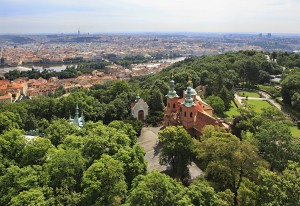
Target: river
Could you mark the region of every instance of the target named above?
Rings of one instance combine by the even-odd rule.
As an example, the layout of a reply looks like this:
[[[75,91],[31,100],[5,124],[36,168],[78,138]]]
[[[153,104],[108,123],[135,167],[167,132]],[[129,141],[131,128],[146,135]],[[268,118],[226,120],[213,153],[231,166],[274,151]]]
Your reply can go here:
[[[25,71],[31,70],[32,68],[36,69],[41,70],[45,69],[59,72],[66,69],[67,66],[71,66],[72,65],[67,65],[64,64],[60,65],[46,65],[40,66],[42,65],[36,66],[26,66],[8,67],[0,67],[0,75],[14,70]],[[161,62],[171,63],[172,64],[176,62],[184,60],[187,57],[177,57],[179,58],[166,59],[158,60]]]

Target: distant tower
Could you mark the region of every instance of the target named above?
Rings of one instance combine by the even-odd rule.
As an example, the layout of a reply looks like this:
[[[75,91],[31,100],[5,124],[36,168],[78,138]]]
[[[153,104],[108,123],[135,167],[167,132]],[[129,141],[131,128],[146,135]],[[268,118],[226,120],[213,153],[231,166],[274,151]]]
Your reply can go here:
[[[78,32],[78,36],[80,36],[80,28],[79,26]]]
[[[269,38],[271,38],[271,33],[268,33],[267,36]]]
[[[79,109],[78,104],[76,104],[75,115],[73,119],[70,114],[69,121],[72,124],[74,124],[80,127],[84,127],[83,126],[85,123],[85,119],[82,111],[80,118],[79,115]]]

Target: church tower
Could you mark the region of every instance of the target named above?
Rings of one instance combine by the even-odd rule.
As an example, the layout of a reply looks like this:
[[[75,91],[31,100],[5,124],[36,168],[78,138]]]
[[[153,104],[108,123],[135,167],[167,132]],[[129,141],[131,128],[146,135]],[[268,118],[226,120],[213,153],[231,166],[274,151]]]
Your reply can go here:
[[[193,100],[192,96],[193,91],[192,88],[189,86],[188,86],[186,91],[186,95],[184,100],[182,104],[181,105],[180,114],[181,118],[181,122],[184,128],[186,129],[190,129],[194,127],[195,108],[194,98]]]
[[[175,83],[173,79],[170,82],[170,89],[167,95],[166,94],[167,102],[167,106],[165,108],[165,127],[168,126],[175,125],[170,122],[170,119],[171,121],[173,115],[178,111],[178,100],[179,96],[177,94],[175,90]]]

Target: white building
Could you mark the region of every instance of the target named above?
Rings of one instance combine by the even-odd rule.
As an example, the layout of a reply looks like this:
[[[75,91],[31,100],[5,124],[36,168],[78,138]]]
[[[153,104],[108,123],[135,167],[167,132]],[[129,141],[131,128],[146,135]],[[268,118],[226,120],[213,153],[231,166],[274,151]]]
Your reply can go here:
[[[132,103],[131,108],[131,112],[132,116],[138,120],[142,120],[142,121],[146,120],[146,119],[148,115],[148,104],[142,99],[138,96],[137,96],[135,101],[136,102]]]

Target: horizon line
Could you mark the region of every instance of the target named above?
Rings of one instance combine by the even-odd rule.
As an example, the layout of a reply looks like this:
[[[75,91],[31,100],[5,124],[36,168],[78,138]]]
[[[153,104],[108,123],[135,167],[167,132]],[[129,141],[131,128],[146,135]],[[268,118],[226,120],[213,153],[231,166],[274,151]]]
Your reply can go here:
[[[79,32],[82,33],[79,35],[83,35],[108,34],[249,34],[255,35],[262,34],[269,34],[269,33],[273,35],[300,35],[300,33],[292,32],[208,32],[210,31],[204,32],[199,32],[179,31],[171,31],[167,32],[161,31],[130,31],[110,32],[81,32],[83,31]],[[48,32],[22,33],[0,33],[0,36],[7,35],[63,35],[61,34],[68,35],[78,35],[78,31],[74,32]]]

